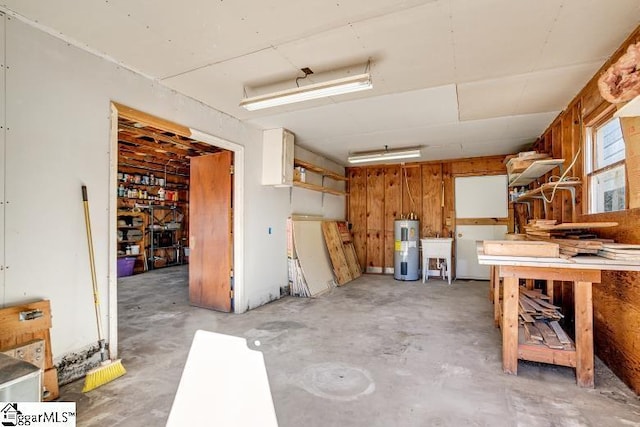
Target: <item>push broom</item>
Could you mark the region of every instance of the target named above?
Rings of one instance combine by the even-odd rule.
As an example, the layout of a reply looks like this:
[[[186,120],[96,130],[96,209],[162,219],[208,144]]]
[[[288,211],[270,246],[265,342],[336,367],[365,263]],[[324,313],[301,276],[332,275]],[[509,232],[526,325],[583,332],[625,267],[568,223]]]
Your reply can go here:
[[[120,359],[113,361],[108,357],[105,340],[103,336],[99,297],[96,277],[94,253],[90,222],[87,187],[83,185],[82,190],[86,231],[89,251],[90,265],[93,290],[94,305],[97,322],[98,336],[98,341],[100,356],[100,362],[99,366],[91,370],[86,374],[84,386],[82,392],[87,392],[108,383],[125,374],[126,370],[122,364]]]

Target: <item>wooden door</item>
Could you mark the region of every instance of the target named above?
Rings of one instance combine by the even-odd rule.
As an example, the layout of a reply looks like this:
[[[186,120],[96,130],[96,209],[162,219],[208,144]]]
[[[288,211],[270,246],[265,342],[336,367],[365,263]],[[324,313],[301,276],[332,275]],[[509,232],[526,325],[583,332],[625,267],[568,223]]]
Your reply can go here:
[[[191,305],[227,312],[232,310],[231,282],[232,256],[231,198],[232,192],[231,170],[232,160],[232,152],[223,151],[218,153],[192,158],[190,162],[189,221],[189,244],[190,248],[189,265],[189,297]]]

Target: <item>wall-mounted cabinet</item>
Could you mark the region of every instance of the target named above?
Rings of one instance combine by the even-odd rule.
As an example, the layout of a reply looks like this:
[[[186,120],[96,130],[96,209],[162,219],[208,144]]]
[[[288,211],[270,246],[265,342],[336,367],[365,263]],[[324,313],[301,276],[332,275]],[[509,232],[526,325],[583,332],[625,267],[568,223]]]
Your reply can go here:
[[[279,186],[289,186],[293,185],[294,149],[294,134],[282,128],[265,130],[263,134],[263,150],[262,173],[262,185]]]
[[[348,194],[346,191],[336,188],[335,184],[331,184],[331,182],[347,182],[348,178],[333,171],[321,167],[306,161],[294,158],[293,165],[295,167],[293,185],[299,187],[340,196]],[[311,179],[310,175],[314,175],[318,177],[315,181],[319,180],[319,184],[312,182],[307,182]]]

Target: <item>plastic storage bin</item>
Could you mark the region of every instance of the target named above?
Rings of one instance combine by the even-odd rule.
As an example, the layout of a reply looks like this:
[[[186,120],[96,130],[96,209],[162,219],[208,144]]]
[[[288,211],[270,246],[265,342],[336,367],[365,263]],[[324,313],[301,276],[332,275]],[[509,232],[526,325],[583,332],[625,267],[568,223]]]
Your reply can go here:
[[[133,274],[136,257],[124,257],[117,260],[117,277],[121,277],[130,276]]]

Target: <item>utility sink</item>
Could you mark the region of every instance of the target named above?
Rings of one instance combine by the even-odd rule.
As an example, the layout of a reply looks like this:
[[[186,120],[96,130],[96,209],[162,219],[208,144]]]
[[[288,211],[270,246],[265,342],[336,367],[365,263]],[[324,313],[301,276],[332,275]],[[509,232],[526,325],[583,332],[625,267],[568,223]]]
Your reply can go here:
[[[452,247],[453,238],[449,237],[445,237],[441,238],[437,237],[435,238],[425,238],[421,239],[422,253],[422,261],[423,283],[427,281],[430,272],[429,269],[429,260],[433,258],[437,260],[437,265],[443,280],[447,278],[449,285],[451,284],[451,269]]]

